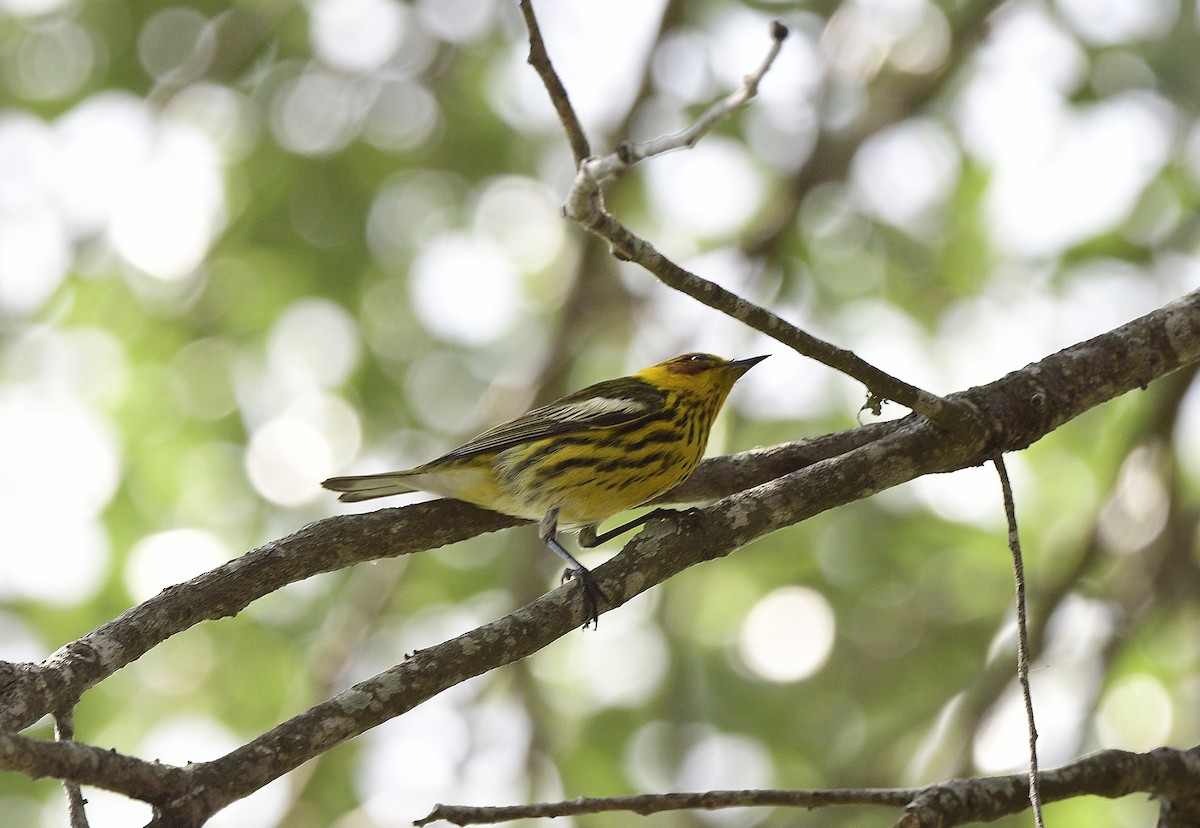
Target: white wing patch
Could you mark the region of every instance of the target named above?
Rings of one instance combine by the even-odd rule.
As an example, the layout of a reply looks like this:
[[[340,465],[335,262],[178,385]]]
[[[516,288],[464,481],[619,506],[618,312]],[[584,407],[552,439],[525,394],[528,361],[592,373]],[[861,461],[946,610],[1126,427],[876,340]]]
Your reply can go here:
[[[649,405],[625,398],[594,397],[589,399],[558,406],[547,412],[548,416],[560,421],[585,421],[609,414],[624,414],[635,415],[643,413],[649,410]]]

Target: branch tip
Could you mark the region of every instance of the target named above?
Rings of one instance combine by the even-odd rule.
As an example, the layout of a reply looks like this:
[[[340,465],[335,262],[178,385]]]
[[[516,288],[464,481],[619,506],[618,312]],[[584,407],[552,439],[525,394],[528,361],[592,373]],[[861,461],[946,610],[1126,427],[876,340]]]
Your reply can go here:
[[[771,28],[772,37],[775,41],[780,42],[784,41],[790,34],[788,26],[779,20],[774,20],[772,23],[772,30]]]

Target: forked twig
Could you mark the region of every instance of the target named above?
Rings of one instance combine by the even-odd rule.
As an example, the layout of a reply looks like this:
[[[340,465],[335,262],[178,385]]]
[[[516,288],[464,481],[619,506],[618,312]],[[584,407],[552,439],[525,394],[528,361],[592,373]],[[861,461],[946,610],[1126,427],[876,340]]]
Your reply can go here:
[[[714,104],[688,129],[643,143],[623,142],[611,155],[580,157],[587,144],[564,87],[549,59],[530,0],[522,0],[521,7],[529,28],[530,61],[542,79],[557,110],[578,162],[577,172],[563,206],[567,216],[607,242],[616,257],[638,263],[665,284],[773,338],[792,349],[862,382],[870,392],[869,405],[876,406],[879,400],[890,399],[900,403],[957,434],[979,433],[976,414],[962,402],[942,398],[887,374],[851,352],[813,336],[775,314],[679,266],[617,220],[604,208],[602,186],[641,160],[674,149],[691,147],[717,123],[746,105],[756,95],[759,84],[779,54],[789,30],[782,23],[774,22],[771,27],[772,43],[767,55],[754,72],[744,78],[741,88]]]

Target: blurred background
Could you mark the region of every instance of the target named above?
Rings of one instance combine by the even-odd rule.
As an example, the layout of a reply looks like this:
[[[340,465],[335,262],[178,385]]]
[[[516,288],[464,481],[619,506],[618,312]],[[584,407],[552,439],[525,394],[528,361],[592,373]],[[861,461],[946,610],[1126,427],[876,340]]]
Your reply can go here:
[[[719,454],[855,426],[865,390],[619,264],[559,212],[572,172],[567,145],[527,55],[524,26],[511,0],[264,0],[235,4],[100,0],[0,0],[0,659],[37,660],[160,590],[319,518],[353,509],[336,503],[320,479],[415,465],[539,401],[695,349],[736,357],[774,353],[737,386],[709,447]],[[1181,0],[682,2],[537,2],[546,42],[597,151],[683,128],[763,59],[774,17],[793,30],[755,102],[692,149],[649,160],[609,190],[609,208],[673,259],[915,384],[941,394],[980,384],[1157,307],[1200,284],[1199,11]],[[1014,686],[1013,591],[998,483],[990,467],[925,479],[818,517],[676,578],[525,661],[467,683],[307,765],[219,815],[213,826],[405,826],[439,802],[490,804],[681,789],[908,785],[1023,768],[1026,733]],[[1026,552],[1036,662],[1033,683],[1044,767],[1108,746],[1135,750],[1200,743],[1200,395],[1185,371],[1088,413],[1010,460]],[[186,631],[87,693],[75,715],[78,739],[169,763],[211,759],[419,648],[493,619],[553,586],[561,569],[530,529],[518,528],[432,552],[313,578],[256,602],[239,616]],[[648,826],[890,825],[886,810],[663,814]],[[0,776],[0,810],[13,825],[64,826],[66,804],[54,781]],[[1151,826],[1157,807],[1140,796],[1050,805],[1054,826]],[[149,809],[101,791],[85,790],[95,828],[142,824]],[[621,814],[577,820],[588,827],[629,824]]]

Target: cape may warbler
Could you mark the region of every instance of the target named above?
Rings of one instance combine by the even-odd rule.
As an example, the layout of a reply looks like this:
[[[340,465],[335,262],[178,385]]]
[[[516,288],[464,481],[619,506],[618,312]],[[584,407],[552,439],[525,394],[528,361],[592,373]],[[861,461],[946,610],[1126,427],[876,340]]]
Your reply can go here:
[[[651,500],[685,480],[702,459],[712,423],[735,382],[764,356],[732,361],[708,354],[692,352],[655,365],[630,376],[596,383],[481,434],[443,456],[412,469],[371,475],[330,478],[321,485],[342,493],[339,500],[352,502],[420,490],[465,501],[503,514],[539,521],[539,538],[571,566],[565,577],[577,576],[582,583],[587,623],[596,622],[603,593],[588,570],[559,543],[557,529],[579,529],[581,546],[592,546],[645,521],[635,521],[597,538],[596,527],[601,521]]]

